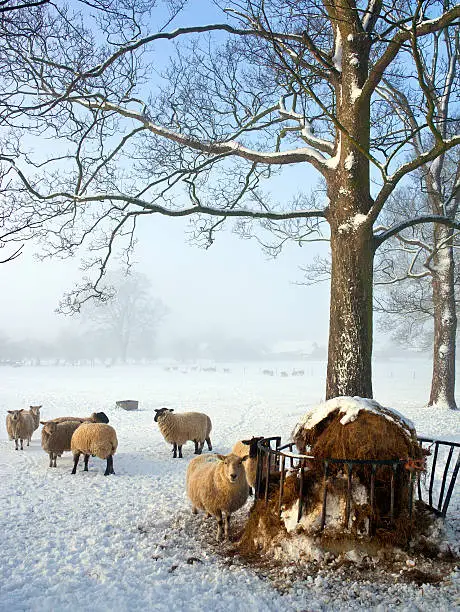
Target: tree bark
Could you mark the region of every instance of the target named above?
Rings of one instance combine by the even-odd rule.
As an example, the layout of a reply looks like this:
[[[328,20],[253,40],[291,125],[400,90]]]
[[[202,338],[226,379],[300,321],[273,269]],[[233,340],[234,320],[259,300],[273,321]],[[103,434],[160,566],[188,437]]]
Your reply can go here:
[[[331,248],[332,256],[331,277],[329,342],[327,376],[326,399],[342,395],[372,398],[372,371],[373,303],[373,242],[372,229],[365,224],[361,226],[357,222],[358,217],[343,224],[335,231],[331,231]]]
[[[331,265],[330,318],[326,395],[326,399],[345,395],[372,398],[373,274],[374,246],[373,242],[372,223],[367,216],[371,207],[369,161],[363,152],[368,151],[370,139],[370,98],[361,93],[368,74],[369,42],[366,34],[352,26],[354,16],[338,14],[336,18],[341,37],[336,33],[336,48],[341,47],[341,72],[336,84],[337,118],[342,127],[336,143],[337,166],[327,178],[329,203],[328,220],[330,225]],[[343,12],[349,13],[346,7]]]
[[[444,245],[437,250],[433,258],[433,263],[431,267],[434,315],[433,369],[430,397],[428,405],[443,408],[456,409],[455,392],[455,364],[456,342],[457,320],[455,298],[455,285],[454,278],[455,270],[453,249],[451,245],[453,230],[436,224],[434,232],[435,238],[435,245]]]

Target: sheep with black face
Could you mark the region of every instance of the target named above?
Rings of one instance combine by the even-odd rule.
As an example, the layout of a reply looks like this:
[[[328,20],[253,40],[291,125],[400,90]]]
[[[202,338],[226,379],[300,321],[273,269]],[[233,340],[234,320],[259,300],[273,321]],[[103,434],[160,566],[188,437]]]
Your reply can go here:
[[[155,413],[154,421],[158,423],[159,429],[165,440],[167,442],[173,445],[173,458],[177,457],[182,458],[182,445],[189,440],[193,441],[195,445],[195,454],[201,454],[205,440],[207,443],[208,449],[212,451],[212,446],[210,438],[210,434],[212,427],[211,419],[205,413],[189,412],[173,414],[173,409],[162,408],[160,409],[155,409]]]

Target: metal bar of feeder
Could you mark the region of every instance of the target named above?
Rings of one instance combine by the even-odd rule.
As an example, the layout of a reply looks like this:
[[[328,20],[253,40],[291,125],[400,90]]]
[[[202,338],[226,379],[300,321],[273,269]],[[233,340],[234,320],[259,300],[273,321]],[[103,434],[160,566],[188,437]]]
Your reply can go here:
[[[257,444],[257,458],[256,477],[256,481],[255,500],[260,499],[262,474],[262,463],[263,452],[261,447]]]
[[[269,492],[269,476],[270,472],[271,454],[271,448],[269,444],[267,448],[266,474],[265,495],[265,501],[266,505],[268,504]]]
[[[451,444],[450,448],[445,467],[443,474],[442,482],[439,497],[438,506],[438,510],[441,510],[444,493],[446,481],[450,464],[452,457],[454,448]]]
[[[436,465],[438,452],[439,445],[438,442],[435,442],[435,449],[433,458],[431,475],[430,479],[429,492],[429,505],[433,507],[433,503],[432,494],[434,481]]]
[[[321,523],[320,530],[323,531],[325,526],[326,516],[327,491],[327,485],[328,465],[328,461],[324,461],[324,484],[323,499],[321,519]]]
[[[413,521],[413,501],[414,485],[414,481],[415,471],[411,469],[410,474],[409,499],[409,526],[408,541],[409,543],[412,537]]]
[[[398,466],[398,464],[394,463],[392,467],[392,469],[390,481],[390,519],[393,523],[394,519],[394,512],[395,490],[395,477]]]
[[[281,512],[284,490],[285,468],[285,456],[281,454],[280,469],[280,483],[279,504],[278,512],[279,516],[281,516]]]
[[[441,515],[443,517],[447,516],[446,515],[450,500],[453,490],[457,477],[460,467],[460,453],[459,453],[455,467],[453,471],[451,479],[442,510]]]
[[[304,463],[302,459],[300,466],[300,474],[299,493],[298,502],[299,500],[298,511],[297,522],[299,522],[302,516],[302,511],[303,501],[302,497],[303,493],[304,477]]]
[[[371,514],[369,518],[369,534],[372,535],[374,524],[373,526],[374,518],[375,492],[375,481],[376,465],[375,462],[372,466],[371,476],[370,493],[370,498]]]
[[[347,488],[347,494],[345,514],[344,528],[348,528],[350,515],[351,504],[352,482],[352,472],[353,466],[352,462],[347,462],[348,477]]]

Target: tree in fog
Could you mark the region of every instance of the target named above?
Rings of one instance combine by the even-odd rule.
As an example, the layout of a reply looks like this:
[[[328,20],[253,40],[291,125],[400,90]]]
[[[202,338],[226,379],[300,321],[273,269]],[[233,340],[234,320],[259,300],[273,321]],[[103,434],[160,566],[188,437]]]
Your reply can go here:
[[[105,283],[110,296],[104,301],[90,301],[84,304],[81,314],[82,321],[91,327],[93,336],[92,343],[95,351],[105,356],[125,363],[130,356],[140,358],[151,358],[154,354],[155,341],[158,328],[167,313],[167,308],[160,299],[152,297],[151,284],[147,276],[133,272],[127,275],[120,271],[113,273],[107,273],[105,277]]]
[[[431,351],[433,356],[433,370],[430,395],[427,405],[456,408],[455,391],[456,363],[457,311],[460,298],[460,243],[456,234],[439,227],[429,225],[424,227],[413,228],[400,234],[386,243],[377,260],[376,276],[378,287],[376,294],[376,310],[381,313],[380,325],[383,330],[390,332],[398,343]],[[425,192],[420,190],[420,183],[414,182],[412,187],[396,193],[390,208],[400,216],[413,214],[416,208],[430,212],[431,203]],[[453,198],[455,215],[458,209],[458,198]],[[454,178],[460,167],[457,162],[457,172],[449,175]],[[452,192],[444,188],[443,193]]]
[[[107,262],[119,246],[130,260],[137,221],[144,215],[191,216],[195,221],[195,238],[209,247],[227,220],[240,219],[240,230],[252,235],[260,218],[275,229],[277,221],[288,220],[300,226],[304,236],[317,236],[320,222],[328,223],[331,248],[331,297],[326,397],[349,395],[372,397],[371,357],[372,347],[373,262],[376,248],[406,227],[434,221],[448,227],[460,227],[444,211],[435,215],[419,215],[375,233],[374,228],[392,192],[405,177],[436,160],[460,143],[460,135],[447,132],[444,117],[437,114],[435,99],[455,60],[439,55],[436,83],[429,83],[426,67],[433,63],[440,33],[452,41],[459,23],[460,6],[447,2],[318,2],[310,0],[245,0],[225,3],[227,22],[151,32],[156,15],[136,20],[136,10],[146,4],[133,2],[132,19],[95,20],[86,29],[81,18],[53,7],[38,9],[55,36],[6,37],[2,78],[17,84],[4,109],[13,124],[25,105],[32,112],[35,132],[28,126],[28,137],[48,135],[56,140],[56,150],[46,157],[28,141],[27,156],[20,141],[14,150],[4,149],[1,160],[18,178],[16,195],[19,217],[24,209],[47,239],[47,253],[67,256],[84,244],[94,254],[95,277],[68,297],[68,307],[77,310],[90,293],[100,294]],[[326,201],[307,206],[297,199],[275,203],[260,186],[286,165],[297,165],[302,188],[302,169],[312,166],[326,183]],[[156,51],[163,41],[181,41],[162,77],[158,76]],[[415,127],[395,110],[394,91],[406,97],[417,122]],[[416,129],[421,147],[415,156],[407,156]],[[458,97],[458,79],[454,72],[453,86]],[[451,97],[451,110],[459,98]]]

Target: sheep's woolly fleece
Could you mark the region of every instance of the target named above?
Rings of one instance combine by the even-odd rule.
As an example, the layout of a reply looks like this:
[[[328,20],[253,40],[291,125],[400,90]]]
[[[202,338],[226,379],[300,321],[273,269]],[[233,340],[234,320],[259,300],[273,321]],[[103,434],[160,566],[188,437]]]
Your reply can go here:
[[[3,540],[0,564],[0,610],[11,612],[49,610],[72,612],[77,604],[81,612],[149,610],[160,612],[174,610],[230,612],[259,610],[291,612],[305,610],[404,610],[408,611],[457,610],[460,604],[459,572],[439,585],[404,584],[399,574],[351,572],[346,566],[333,570],[321,566],[314,572],[298,571],[294,563],[276,569],[277,580],[267,578],[265,569],[257,569],[225,555],[226,548],[215,545],[215,521],[192,515],[185,493],[185,472],[195,446],[190,442],[183,447],[184,459],[173,461],[157,426],[152,425],[154,410],[166,405],[180,411],[203,409],[213,420],[213,442],[217,453],[227,454],[237,440],[259,435],[281,435],[286,441],[296,423],[324,394],[325,364],[307,363],[271,364],[217,364],[218,372],[176,371],[165,371],[161,365],[132,367],[3,367],[0,382],[0,408],[5,411],[40,403],[42,421],[67,414],[87,416],[94,410],[106,412],[119,437],[114,477],[104,478],[105,462],[96,458],[90,461],[89,472],[72,475],[72,454],[64,453],[56,469],[48,469],[49,457],[40,447],[40,429],[34,434],[30,447],[19,453],[7,439],[4,416],[0,421],[0,528]],[[413,420],[418,434],[450,439],[459,431],[459,413],[423,409],[429,394],[431,367],[429,361],[375,363],[374,395],[382,405],[394,406],[406,417]],[[460,493],[457,485],[452,502],[446,540],[453,548],[460,539]],[[263,367],[278,370],[305,369],[305,377],[262,376]],[[139,400],[139,410],[130,412],[114,408],[117,400],[128,396]],[[234,515],[235,526],[244,519],[251,501]],[[232,372],[223,373],[224,366]]]

